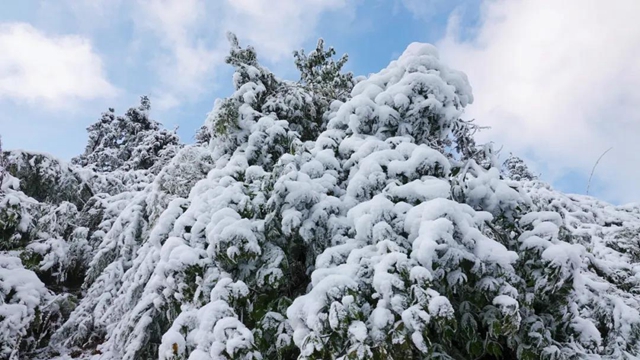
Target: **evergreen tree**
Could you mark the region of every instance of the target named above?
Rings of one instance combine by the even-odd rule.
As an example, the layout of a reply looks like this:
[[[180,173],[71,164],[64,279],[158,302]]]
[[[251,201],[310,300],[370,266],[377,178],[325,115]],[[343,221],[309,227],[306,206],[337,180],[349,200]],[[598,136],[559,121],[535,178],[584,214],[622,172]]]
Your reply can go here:
[[[162,129],[159,123],[149,118],[150,102],[148,96],[142,96],[138,107],[131,108],[122,116],[116,116],[114,111],[111,107],[107,112],[103,113],[101,119],[87,128],[89,135],[89,141],[83,154],[73,159],[73,163],[85,167],[89,167],[99,172],[108,172],[118,170],[124,170],[151,169],[156,163],[160,162],[160,166],[174,155],[179,146],[179,140],[175,132]]]
[[[3,179],[0,194],[0,249],[20,258],[6,259],[6,263],[17,275],[21,270],[25,275],[18,279],[16,290],[12,290],[9,280],[0,278],[0,285],[8,292],[0,304],[11,304],[21,286],[46,286],[39,303],[32,301],[19,330],[6,331],[12,338],[11,352],[14,359],[29,357],[33,350],[46,348],[52,336],[69,318],[83,287],[88,287],[103,270],[116,256],[112,245],[110,252],[100,247],[128,203],[132,196],[146,187],[166,161],[170,160],[180,148],[175,133],[160,129],[158,124],[148,118],[149,102],[144,96],[140,108],[130,109],[124,117],[103,116],[103,121],[93,126],[89,147],[97,151],[74,159],[94,159],[103,165],[86,163],[86,167],[66,164],[46,154],[34,154],[22,151],[1,152]],[[82,339],[82,328],[76,327],[70,339]],[[172,188],[166,192],[174,191],[177,186],[171,186],[172,180],[161,181],[164,185]],[[15,325],[16,318],[6,317],[4,321]],[[54,336],[53,342],[63,343]],[[89,341],[95,341],[95,337],[88,337]],[[175,181],[180,182],[180,176],[176,176]]]
[[[320,132],[326,129],[326,123],[325,116],[329,110],[329,107],[333,101],[345,101],[350,98],[351,90],[356,82],[352,73],[341,73],[342,69],[348,60],[349,55],[345,54],[336,61],[331,58],[337,53],[332,46],[325,51],[323,39],[319,39],[315,50],[307,54],[302,50],[294,52],[295,64],[300,72],[300,79],[299,83],[309,94],[313,99],[308,109],[299,115],[307,119],[311,119],[307,129],[298,130],[302,135],[303,140],[315,140]]]
[[[511,156],[501,168],[491,144],[476,144],[474,134],[480,127],[462,119],[465,106],[474,101],[466,75],[443,65],[434,46],[414,43],[382,71],[357,80],[342,72],[347,56],[334,60],[335,51],[320,41],[313,52],[293,54],[301,75],[297,83],[279,79],[259,63],[254,48],[241,48],[235,36],[230,34],[231,50],[226,62],[234,67],[234,94],[216,102],[193,146],[179,147],[173,135],[148,118],[148,100],[121,118],[107,112],[91,129],[88,150],[67,167],[46,157],[35,165],[25,165],[32,157],[10,152],[0,199],[0,354],[16,358],[169,359],[634,359],[640,354],[639,247],[640,206],[611,206],[590,197],[561,194],[531,174],[523,161]],[[82,201],[42,195],[29,183],[36,169],[40,179],[74,179],[89,190]]]
[[[520,158],[510,153],[510,156],[504,161],[503,165],[503,169],[507,176],[511,179],[518,181],[527,181],[536,180],[538,177],[531,172],[525,162]]]

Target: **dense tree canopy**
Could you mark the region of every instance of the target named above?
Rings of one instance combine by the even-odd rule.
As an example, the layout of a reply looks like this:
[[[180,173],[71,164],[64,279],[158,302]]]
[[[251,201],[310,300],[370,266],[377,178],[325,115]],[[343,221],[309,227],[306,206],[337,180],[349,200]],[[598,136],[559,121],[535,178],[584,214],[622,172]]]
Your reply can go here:
[[[259,63],[255,49],[241,46],[233,34],[227,63],[235,68],[233,94],[217,101],[192,145],[181,145],[176,135],[149,118],[149,98],[119,117],[111,109],[89,128],[89,141],[84,153],[67,164],[48,155],[16,151],[0,152],[0,357],[14,359],[246,359],[637,359],[640,353],[640,246],[640,206],[613,206],[590,197],[562,194],[537,178],[520,158],[511,156],[502,163],[490,144],[476,144],[474,134],[480,127],[461,118],[473,96],[466,75],[443,64],[433,45],[413,43],[381,72],[358,78],[342,70],[347,60],[319,41],[314,51],[293,53],[300,80],[281,80]]]

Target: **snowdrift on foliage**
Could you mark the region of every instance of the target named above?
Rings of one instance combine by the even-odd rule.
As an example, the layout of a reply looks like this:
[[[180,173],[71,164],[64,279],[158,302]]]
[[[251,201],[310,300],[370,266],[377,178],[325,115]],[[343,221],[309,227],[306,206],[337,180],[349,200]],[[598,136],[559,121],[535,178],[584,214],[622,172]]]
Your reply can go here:
[[[460,118],[473,97],[466,75],[443,65],[434,46],[414,43],[384,70],[364,78],[341,72],[346,56],[336,61],[321,41],[312,53],[295,53],[300,81],[282,81],[259,64],[253,47],[241,48],[233,35],[228,63],[235,68],[233,95],[217,102],[197,136],[198,144],[181,147],[173,135],[148,118],[148,99],[119,118],[111,111],[90,129],[90,145],[72,165],[62,165],[46,156],[35,162],[15,160],[30,154],[8,153],[9,170],[0,193],[0,317],[2,354],[16,358],[169,359],[391,359],[414,358],[463,359],[637,359],[640,353],[640,265],[640,206],[613,206],[589,197],[561,194],[535,178],[520,159],[511,156],[501,167],[491,145],[476,145],[473,136],[478,127]],[[35,196],[29,181],[70,186],[80,198]],[[43,313],[51,319],[45,332],[40,325]],[[47,168],[45,179],[29,177]],[[7,270],[21,275],[8,278]]]

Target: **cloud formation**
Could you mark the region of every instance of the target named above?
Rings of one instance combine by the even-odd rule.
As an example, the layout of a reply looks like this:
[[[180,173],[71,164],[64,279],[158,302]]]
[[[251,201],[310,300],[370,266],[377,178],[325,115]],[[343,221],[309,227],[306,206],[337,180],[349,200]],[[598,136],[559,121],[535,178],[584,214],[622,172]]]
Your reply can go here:
[[[289,59],[293,50],[299,49],[305,41],[314,36],[318,22],[323,14],[336,11],[343,11],[354,3],[346,0],[286,0],[274,1],[252,0],[225,0],[225,24],[228,29],[237,33],[240,38],[255,46],[268,59],[275,61],[285,58]]]
[[[134,12],[134,22],[142,29],[154,35],[163,51],[156,53],[151,60],[161,82],[156,91],[156,103],[161,109],[177,106],[187,98],[197,96],[205,90],[206,81],[212,78],[215,67],[222,62],[223,54],[217,46],[217,40],[214,33],[215,26],[206,26],[211,20],[206,1],[198,0],[137,0],[137,7]]]
[[[50,36],[25,23],[5,23],[0,25],[0,86],[0,99],[7,99],[17,102],[35,103],[56,108],[68,106],[77,100],[88,100],[116,96],[117,90],[107,79],[100,56],[94,52],[90,41],[85,38],[71,35],[59,36]]]
[[[481,23],[470,39],[462,40],[458,37],[460,19],[455,12],[450,21],[448,35],[438,45],[444,58],[450,65],[467,73],[474,90],[475,102],[468,110],[468,116],[477,119],[480,123],[492,126],[492,130],[483,132],[484,140],[492,140],[528,158],[550,180],[558,180],[572,171],[586,178],[599,155],[609,147],[614,147],[599,164],[595,176],[598,180],[597,194],[609,200],[619,202],[640,201],[640,143],[635,139],[640,133],[640,64],[640,24],[637,20],[640,2],[633,0],[607,2],[592,0],[541,0],[537,1],[515,0],[486,1],[482,4]]]
[[[209,2],[202,0],[137,0],[134,21],[141,29],[154,34],[164,51],[157,54],[153,62],[162,83],[157,90],[155,103],[162,108],[177,106],[186,99],[197,96],[211,86],[212,80],[218,66],[222,65],[228,46],[225,35],[227,31],[233,31],[238,35],[244,44],[253,44],[264,59],[278,61],[290,57],[292,51],[298,48],[313,35],[319,20],[323,13],[345,8],[347,4],[347,0],[285,0],[273,2],[254,0],[226,0],[218,2]]]

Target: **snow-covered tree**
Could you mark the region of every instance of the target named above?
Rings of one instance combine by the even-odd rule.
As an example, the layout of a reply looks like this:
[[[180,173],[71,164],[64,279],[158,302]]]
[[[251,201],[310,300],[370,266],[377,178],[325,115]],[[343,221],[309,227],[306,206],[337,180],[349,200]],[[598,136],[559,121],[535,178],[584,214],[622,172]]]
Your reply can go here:
[[[103,113],[101,119],[87,128],[89,135],[89,141],[83,154],[73,159],[72,162],[81,166],[87,166],[99,172],[107,172],[119,169],[123,170],[150,169],[160,161],[160,164],[174,156],[179,146],[179,140],[175,132],[162,129],[158,122],[149,118],[150,102],[148,97],[142,96],[138,107],[131,108],[122,116],[116,116],[114,109],[110,108],[107,112]]]
[[[63,201],[68,201],[80,206],[92,195],[92,190],[78,174],[67,164],[46,154],[34,153],[18,150],[5,152],[6,171],[19,180],[19,187],[25,194],[43,203],[59,203]]]
[[[74,165],[10,153],[0,198],[0,330],[4,346],[0,351],[18,358],[53,358],[197,360],[230,359],[636,359],[640,354],[639,250],[640,206],[613,206],[589,197],[561,194],[531,174],[522,160],[511,157],[501,166],[491,144],[477,144],[473,135],[480,127],[463,118],[464,108],[474,100],[466,75],[443,64],[434,46],[414,43],[384,69],[363,79],[342,72],[347,56],[334,60],[335,51],[320,40],[314,52],[293,54],[301,75],[298,81],[281,80],[259,63],[253,47],[241,47],[236,37],[230,34],[231,50],[226,62],[235,68],[233,94],[217,101],[192,145],[180,147],[148,117],[147,100],[121,118],[109,113],[90,129],[90,145]],[[29,185],[35,169],[38,181],[53,188],[88,189],[79,197],[50,196]],[[2,268],[21,274],[20,280],[3,278]],[[14,295],[24,282],[30,303]]]
[[[342,73],[342,69],[348,60],[349,55],[345,54],[336,61],[332,59],[336,52],[332,46],[325,51],[323,39],[318,39],[316,49],[307,54],[302,50],[294,52],[295,63],[300,73],[300,79],[299,83],[314,99],[299,116],[312,121],[306,127],[299,130],[304,140],[315,140],[320,132],[326,129],[325,115],[334,100],[345,101],[350,97],[350,93],[356,81],[352,73]]]
[[[307,55],[302,51],[295,54],[297,65],[301,73],[301,81],[295,82],[277,79],[270,71],[258,63],[255,50],[251,47],[241,48],[235,35],[230,33],[231,52],[225,61],[236,69],[233,78],[236,91],[231,97],[218,101],[206,122],[208,132],[201,130],[197,138],[203,141],[213,138],[218,139],[215,146],[219,146],[219,140],[227,141],[227,148],[233,150],[238,146],[246,142],[249,135],[253,132],[251,128],[262,116],[268,115],[275,119],[286,119],[292,131],[297,132],[302,141],[314,140],[326,126],[325,114],[333,100],[342,100],[349,97],[349,93],[355,82],[352,74],[340,72],[348,57],[344,56],[336,62],[332,58],[336,51],[332,49],[324,50],[323,41],[319,41],[316,50]]]
[[[538,177],[531,172],[525,162],[520,158],[512,154],[504,161],[502,166],[507,176],[511,179],[518,181],[522,180],[527,181],[536,180]]]
[[[34,273],[23,268],[21,261],[16,257],[0,254],[0,356],[5,359],[17,359],[22,350],[28,347],[35,339],[30,339],[32,326],[34,321],[39,321],[42,315],[41,308],[45,303],[50,295],[47,289]]]
[[[15,150],[1,152],[3,181],[0,193],[0,250],[20,259],[12,266],[39,280],[49,293],[35,310],[36,316],[25,318],[24,328],[12,347],[15,359],[26,358],[35,349],[47,348],[51,337],[68,319],[77,302],[77,297],[83,295],[82,288],[87,288],[117,256],[119,250],[107,242],[108,251],[102,245],[123,211],[126,216],[132,212],[125,210],[132,197],[150,186],[157,173],[174,157],[179,161],[180,145],[174,132],[160,129],[159,124],[148,118],[149,101],[143,96],[140,107],[131,109],[122,117],[103,116],[102,121],[92,126],[88,148],[95,150],[77,158],[74,162],[88,161],[84,167],[63,162],[48,155]],[[164,186],[153,203],[162,208],[167,206],[161,201],[171,201],[161,194],[169,194],[196,181],[198,175],[192,171],[168,179],[166,174],[156,181]],[[188,167],[206,173],[205,157],[199,157],[200,167]],[[145,217],[159,217],[149,205],[149,213],[141,213]],[[0,287],[10,284],[0,278]],[[81,334],[81,329],[76,327],[73,332]],[[134,227],[141,224],[130,220]]]
[[[19,191],[19,180],[6,171],[3,174],[3,181],[0,188],[0,250],[12,250],[26,246],[31,239],[35,227],[34,220],[34,216],[38,209],[38,204],[36,200]]]
[[[31,258],[25,255],[25,248],[37,244],[38,230],[52,224],[44,219],[48,206],[29,196],[20,190],[21,181],[5,169],[12,170],[11,153],[0,152],[0,156],[3,169],[0,184],[0,358],[15,360],[26,358],[47,346],[51,333],[59,324],[62,319],[69,314],[73,305],[73,296],[69,294],[54,294],[31,268],[37,267],[38,261],[30,262]],[[67,202],[70,207],[75,206]]]

